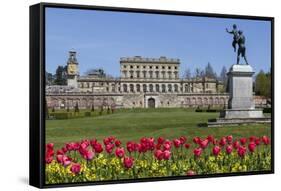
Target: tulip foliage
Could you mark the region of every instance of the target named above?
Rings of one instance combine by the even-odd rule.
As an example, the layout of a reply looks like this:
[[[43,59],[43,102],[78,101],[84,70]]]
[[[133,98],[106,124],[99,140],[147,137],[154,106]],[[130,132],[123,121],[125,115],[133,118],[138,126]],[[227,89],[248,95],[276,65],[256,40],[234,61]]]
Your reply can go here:
[[[271,170],[271,153],[270,140],[267,136],[259,137],[252,136],[248,138],[235,139],[230,135],[217,139],[210,135],[205,138],[195,137],[189,140],[184,135],[171,141],[162,137],[157,138],[147,137],[143,137],[137,142],[130,141],[124,144],[119,140],[112,136],[105,138],[102,143],[95,139],[91,140],[84,140],[77,142],[66,143],[64,147],[55,151],[54,144],[50,143],[46,144],[45,154],[46,172],[46,184],[94,181],[142,178],[172,176],[190,176],[206,174],[258,171]]]

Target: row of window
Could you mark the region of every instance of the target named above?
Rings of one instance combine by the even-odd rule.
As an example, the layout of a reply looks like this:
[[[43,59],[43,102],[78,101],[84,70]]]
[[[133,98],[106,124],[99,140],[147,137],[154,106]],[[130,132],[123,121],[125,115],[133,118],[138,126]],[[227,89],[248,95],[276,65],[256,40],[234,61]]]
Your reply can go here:
[[[126,66],[128,65],[123,65],[123,68],[127,68],[127,67],[131,69],[136,68],[138,69],[142,67],[138,65],[132,66],[134,65]],[[154,68],[153,67],[153,66],[142,66],[143,69],[149,68],[150,69]],[[155,66],[154,65],[155,69],[159,69],[161,67],[157,66]],[[167,68],[169,69],[173,69],[172,68],[172,66],[168,66]],[[178,68],[177,66],[176,66],[173,67],[176,71]],[[165,66],[161,66],[162,69],[165,69],[166,67]]]
[[[142,86],[142,91],[141,89],[141,85],[137,83],[135,88],[133,84],[129,84],[129,87],[127,84],[123,84],[123,92],[157,92],[179,92],[180,88],[179,88],[178,84],[173,84],[175,85],[169,84],[167,86],[164,84],[161,85],[157,84],[156,84],[154,88],[153,84],[148,84],[150,85],[144,84]],[[191,89],[187,84],[185,87],[185,92],[190,92],[191,90]],[[161,90],[160,88],[161,86]]]
[[[145,78],[149,77],[150,78],[154,78],[153,73],[155,72],[151,71],[142,71],[142,77]],[[159,71],[156,71],[155,74],[155,78],[159,79],[160,77],[165,78],[166,78],[166,74],[167,73],[163,71],[160,73]],[[133,71],[128,71],[130,72],[124,71],[123,70],[123,75],[124,77],[128,77],[128,73],[130,74],[130,78],[134,78],[134,73]],[[173,78],[172,73],[172,72],[167,72],[168,76],[167,76],[170,80],[171,79]],[[141,76],[141,72],[139,71],[134,72],[137,73],[136,74],[136,78],[140,78]],[[174,78],[178,78],[178,72],[173,72],[174,75]],[[160,75],[161,74],[161,77]]]

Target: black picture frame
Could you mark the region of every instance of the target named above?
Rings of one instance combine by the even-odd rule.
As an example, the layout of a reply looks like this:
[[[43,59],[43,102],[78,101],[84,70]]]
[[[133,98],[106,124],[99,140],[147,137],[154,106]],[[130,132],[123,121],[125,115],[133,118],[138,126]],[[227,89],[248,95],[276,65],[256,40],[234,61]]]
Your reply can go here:
[[[237,176],[265,174],[270,174],[274,173],[274,91],[274,17],[266,17],[243,15],[222,14],[210,13],[201,13],[176,11],[145,9],[141,9],[118,7],[111,7],[67,4],[45,3],[40,3],[35,5],[30,6],[30,88],[30,117],[29,162],[29,184],[39,188],[47,188],[73,186],[96,185],[103,184],[128,183],[137,182],[158,181],[183,179],[204,178],[216,177]],[[146,13],[156,14],[175,15],[206,17],[243,19],[271,21],[271,72],[272,106],[271,145],[271,170],[267,171],[249,172],[229,173],[205,175],[183,176],[152,178],[134,179],[111,181],[88,182],[78,183],[69,183],[46,185],[45,182],[45,131],[45,53],[45,8],[62,8],[86,10],[97,10],[123,12]]]

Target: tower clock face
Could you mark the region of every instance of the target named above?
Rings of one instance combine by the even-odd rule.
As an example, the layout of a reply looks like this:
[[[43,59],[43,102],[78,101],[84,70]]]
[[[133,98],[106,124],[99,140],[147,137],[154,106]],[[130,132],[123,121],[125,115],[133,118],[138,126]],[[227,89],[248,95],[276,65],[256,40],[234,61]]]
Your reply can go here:
[[[76,74],[76,65],[72,64],[69,64],[68,67],[68,74]]]

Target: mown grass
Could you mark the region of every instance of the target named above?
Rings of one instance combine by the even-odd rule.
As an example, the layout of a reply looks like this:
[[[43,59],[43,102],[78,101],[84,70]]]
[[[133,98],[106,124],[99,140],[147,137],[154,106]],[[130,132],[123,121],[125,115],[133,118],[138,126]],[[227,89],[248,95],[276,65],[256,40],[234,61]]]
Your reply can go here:
[[[220,113],[196,112],[192,109],[172,108],[166,109],[127,109],[117,110],[112,114],[97,115],[92,117],[87,117],[63,120],[46,120],[46,143],[53,142],[56,148],[62,147],[66,142],[75,141],[79,141],[82,139],[90,139],[95,138],[100,141],[105,137],[112,135],[115,136],[123,142],[130,141],[128,140],[137,141],[143,136],[150,137],[155,137],[162,136],[171,139],[184,135],[190,138],[197,136],[204,137],[208,135],[214,135],[215,137],[219,137],[231,134],[235,137],[239,137],[260,136],[265,135],[270,136],[271,129],[269,125],[248,125],[220,127],[198,127],[199,123],[207,122],[208,119],[218,117]]]

